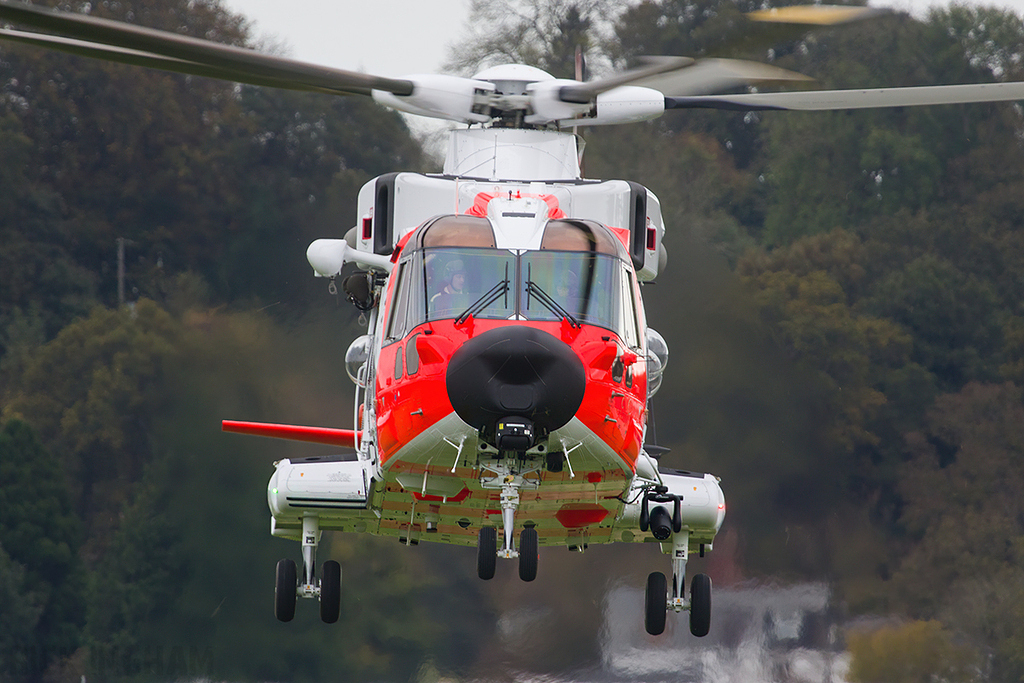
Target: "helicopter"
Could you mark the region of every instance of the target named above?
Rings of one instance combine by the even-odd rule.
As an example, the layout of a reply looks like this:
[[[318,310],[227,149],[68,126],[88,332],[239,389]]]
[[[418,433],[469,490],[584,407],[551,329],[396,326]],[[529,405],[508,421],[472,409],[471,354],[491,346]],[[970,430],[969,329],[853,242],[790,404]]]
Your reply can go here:
[[[650,399],[659,389],[669,356],[666,340],[646,323],[641,290],[667,266],[660,200],[640,182],[583,178],[577,126],[625,124],[653,119],[672,109],[825,110],[1024,100],[1024,82],[861,90],[727,93],[750,85],[808,80],[778,67],[738,60],[648,56],[635,68],[596,80],[558,79],[535,67],[513,64],[490,67],[468,78],[437,73],[388,78],[320,66],[121,22],[0,0],[0,20],[50,33],[0,27],[1,39],[103,59],[250,84],[346,96],[365,96],[400,112],[455,122],[441,173],[392,172],[370,179],[359,191],[355,224],[342,234],[313,241],[306,254],[315,276],[324,278],[366,316],[366,332],[350,344],[343,365],[356,387],[351,429],[223,420],[223,431],[324,444],[345,450],[337,455],[278,460],[267,488],[272,535],[301,543],[301,565],[284,558],[276,566],[274,613],[281,622],[293,620],[298,598],[318,600],[323,622],[335,623],[341,614],[341,566],[331,559],[317,566],[316,554],[324,530],[390,536],[409,546],[428,541],[476,547],[478,577],[492,579],[499,559],[517,561],[521,581],[536,580],[541,546],[581,551],[598,543],[657,543],[671,559],[671,580],[662,571],[649,574],[644,601],[645,630],[652,635],[664,633],[668,612],[688,613],[690,633],[703,637],[710,631],[712,582],[707,574],[686,575],[689,554],[710,552],[727,512],[721,482],[715,475],[660,466],[660,448],[647,442]],[[794,6],[750,13],[751,21],[801,26],[831,26],[875,16],[879,11],[863,7]]]

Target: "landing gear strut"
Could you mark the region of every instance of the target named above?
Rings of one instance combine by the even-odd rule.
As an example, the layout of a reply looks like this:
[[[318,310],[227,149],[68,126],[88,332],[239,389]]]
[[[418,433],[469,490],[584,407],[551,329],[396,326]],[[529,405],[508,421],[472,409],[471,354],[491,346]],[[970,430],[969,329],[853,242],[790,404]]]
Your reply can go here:
[[[710,630],[712,585],[710,577],[705,574],[698,574],[693,577],[690,588],[690,600],[684,598],[685,575],[689,546],[689,532],[684,529],[672,534],[673,576],[671,589],[669,593],[665,575],[660,572],[649,574],[645,600],[645,628],[650,635],[660,635],[664,631],[668,607],[676,612],[689,611],[690,632],[697,637],[706,636]]]
[[[291,621],[294,617],[296,598],[319,598],[321,619],[326,623],[335,623],[340,615],[341,589],[341,568],[338,562],[331,560],[324,562],[320,579],[315,578],[315,556],[321,533],[319,529],[319,519],[314,516],[303,517],[302,538],[303,569],[300,577],[297,572],[296,563],[289,559],[281,559],[277,565],[275,588],[275,615],[277,619],[284,622]]]
[[[539,537],[536,528],[529,526],[521,531],[518,551],[514,542],[515,515],[520,502],[519,488],[530,483],[521,475],[515,474],[508,466],[500,466],[492,470],[497,476],[493,478],[480,480],[484,488],[500,488],[501,492],[500,496],[502,520],[502,547],[498,547],[497,530],[493,527],[482,527],[478,535],[478,552],[477,565],[479,578],[487,580],[493,578],[495,573],[497,556],[508,559],[519,558],[519,577],[524,581],[533,581],[537,575],[539,552]]]

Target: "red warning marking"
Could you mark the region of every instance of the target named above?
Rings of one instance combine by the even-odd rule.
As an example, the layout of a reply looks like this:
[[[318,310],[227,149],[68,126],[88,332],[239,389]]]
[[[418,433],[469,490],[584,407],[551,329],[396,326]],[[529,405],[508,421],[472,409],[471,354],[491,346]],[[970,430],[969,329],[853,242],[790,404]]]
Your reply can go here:
[[[569,529],[575,529],[600,523],[608,515],[608,510],[601,505],[590,503],[568,504],[564,506],[554,515],[563,527]]]

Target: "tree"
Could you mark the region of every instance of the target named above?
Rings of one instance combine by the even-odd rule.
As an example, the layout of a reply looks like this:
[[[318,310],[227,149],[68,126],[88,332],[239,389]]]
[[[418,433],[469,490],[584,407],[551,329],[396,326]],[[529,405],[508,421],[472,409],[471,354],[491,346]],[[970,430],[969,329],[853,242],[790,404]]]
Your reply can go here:
[[[902,522],[912,543],[894,580],[903,603],[914,613],[927,616],[936,614],[940,603],[961,583],[999,574],[1024,562],[1024,506],[1018,493],[1024,485],[1024,409],[1019,388],[1011,384],[993,385],[970,383],[959,392],[938,397],[922,430],[906,435],[910,458],[901,474],[900,487],[905,502]]]
[[[73,487],[72,500],[75,509],[89,522],[89,541],[105,546],[118,511],[127,499],[131,484],[140,480],[145,465],[152,457],[151,430],[155,414],[168,403],[182,332],[174,319],[152,302],[140,301],[134,308],[117,310],[95,309],[90,316],[64,328],[58,336],[26,360],[24,370],[12,387],[3,410],[6,416],[18,416],[32,424],[47,447],[58,454]]]
[[[89,594],[87,634],[91,646],[96,653],[138,653],[156,642],[153,635],[166,620],[187,578],[188,562],[182,553],[180,531],[167,516],[167,499],[171,492],[164,485],[168,476],[155,476],[155,471],[167,463],[160,463],[150,467],[149,477],[135,489],[133,499],[126,504],[121,516],[120,523],[106,551],[96,565]]]
[[[862,683],[925,683],[935,680],[965,683],[980,680],[979,672],[982,662],[978,653],[970,647],[956,643],[952,634],[936,621],[915,621],[904,624],[884,627],[868,632],[852,632],[847,635],[851,654],[850,680]]]
[[[825,388],[832,418],[829,429],[831,449],[852,454],[858,446],[877,444],[878,436],[872,433],[873,421],[886,401],[878,386],[886,368],[898,368],[906,364],[910,339],[901,327],[882,317],[864,314],[851,305],[852,298],[837,278],[856,291],[865,271],[858,261],[864,252],[856,239],[840,230],[827,235],[800,240],[789,249],[778,250],[766,258],[751,252],[741,263],[739,269],[751,289],[762,318],[774,332],[780,344],[792,357],[816,370]]]
[[[23,422],[10,420],[0,433],[0,594],[5,595],[3,619],[8,622],[0,642],[0,668],[3,676],[36,681],[46,668],[63,658],[71,656],[78,647],[84,618],[84,573],[77,554],[80,541],[80,521],[73,511],[63,471],[55,457],[44,449],[29,426]],[[24,622],[10,623],[20,617]]]
[[[956,41],[949,48],[964,54],[972,67],[986,70],[997,77],[1009,80],[1019,80],[1024,64],[1024,18],[1012,11],[993,6],[973,6],[959,2],[954,2],[945,7],[933,6],[928,15],[928,23],[944,31]]]
[[[577,47],[581,48],[585,59],[591,64],[602,59],[601,43],[608,23],[618,5],[610,0],[573,0],[569,2],[554,0],[531,0],[527,2],[472,0],[469,23],[474,34],[453,49],[445,68],[463,72],[474,72],[483,67],[506,63],[519,63],[535,66],[549,72],[557,78],[575,78],[574,58]]]
[[[25,566],[15,561],[0,547],[0,604],[5,605],[0,615],[0,674],[7,680],[18,680],[38,676],[46,665],[48,658],[34,641],[33,637],[45,609],[45,596],[27,579]]]
[[[1024,673],[1024,571],[1018,567],[1009,567],[992,573],[980,574],[972,578],[957,582],[947,592],[938,616],[956,636],[961,643],[969,644],[988,658],[987,680],[999,681],[1020,680]]]
[[[952,391],[970,381],[994,380],[998,362],[993,362],[993,357],[1002,347],[1002,331],[998,299],[989,284],[975,276],[962,274],[953,264],[931,255],[924,255],[912,261],[903,270],[894,270],[875,283],[870,294],[863,303],[866,310],[897,323],[913,334],[914,341],[913,360],[937,376],[941,388]]]

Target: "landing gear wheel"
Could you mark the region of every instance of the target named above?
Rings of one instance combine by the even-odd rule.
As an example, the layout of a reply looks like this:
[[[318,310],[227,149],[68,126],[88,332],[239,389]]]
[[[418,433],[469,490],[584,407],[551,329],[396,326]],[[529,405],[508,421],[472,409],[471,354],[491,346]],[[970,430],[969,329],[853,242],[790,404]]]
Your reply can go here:
[[[647,632],[652,635],[661,635],[665,628],[667,608],[667,583],[665,575],[659,571],[649,574],[645,598],[645,627]]]
[[[711,618],[711,601],[712,585],[710,577],[705,574],[697,574],[692,578],[690,596],[690,630],[693,635],[699,637],[705,636],[709,633]]]
[[[338,620],[340,613],[341,591],[341,567],[337,561],[329,560],[323,564],[320,582],[320,613],[322,621],[326,623],[333,623]]]
[[[537,576],[539,552],[539,542],[537,530],[532,527],[522,529],[520,540],[519,557],[519,573],[521,580],[528,582],[534,580]]]
[[[477,561],[479,578],[486,580],[492,579],[495,575],[497,556],[497,536],[495,527],[482,527],[479,532],[478,539],[478,556]]]
[[[281,622],[290,622],[294,617],[297,593],[297,574],[295,561],[288,559],[282,559],[277,563],[275,589],[275,605],[274,610],[276,618]]]

